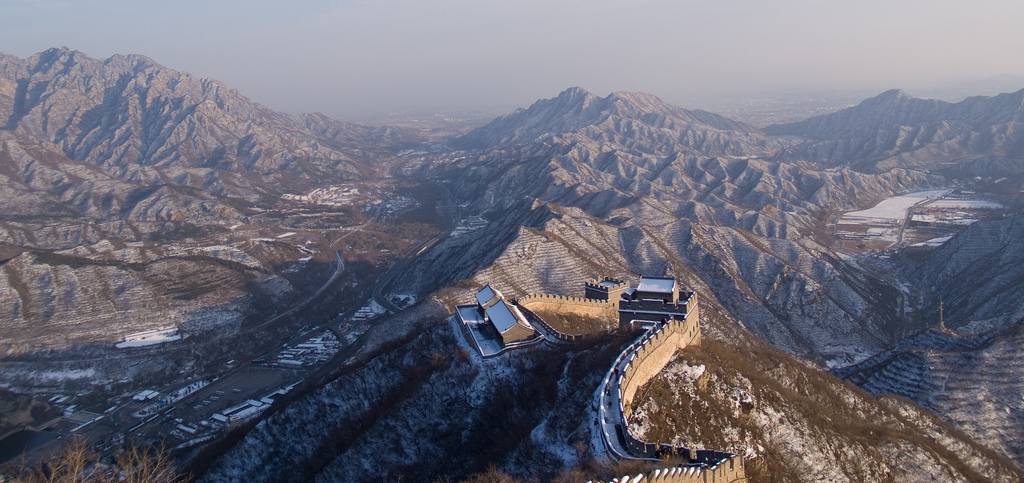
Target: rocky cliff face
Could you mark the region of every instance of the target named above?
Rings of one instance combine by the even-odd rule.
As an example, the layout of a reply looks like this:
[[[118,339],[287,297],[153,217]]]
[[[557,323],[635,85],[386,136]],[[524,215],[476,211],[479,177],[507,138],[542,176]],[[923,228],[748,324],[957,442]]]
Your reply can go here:
[[[19,223],[33,224],[48,220],[61,220],[62,224],[73,225],[91,221],[96,223],[183,222],[205,223],[237,221],[242,215],[238,207],[221,196],[208,183],[217,184],[216,176],[189,176],[180,184],[167,179],[160,170],[136,166],[131,168],[133,174],[125,180],[115,172],[70,159],[55,146],[20,134],[0,131],[0,191],[13,209],[0,216],[5,221],[2,238],[4,242],[45,247],[62,245],[58,239],[51,245],[43,235],[28,243],[25,232],[19,229]],[[249,192],[244,198],[255,199],[260,192]]]
[[[492,204],[526,195],[567,204],[576,204],[602,217],[614,209],[643,203],[672,217],[701,218],[720,224],[739,225],[755,230],[758,221],[770,224],[788,224],[800,215],[805,225],[816,212],[852,206],[890,192],[929,182],[919,173],[898,170],[883,176],[869,176],[850,170],[823,170],[799,163],[787,163],[769,160],[789,143],[761,134],[742,124],[708,113],[671,107],[650,94],[614,93],[601,98],[575,87],[521,111],[503,117],[456,140],[455,145],[476,146],[455,163],[463,177],[460,185],[467,191],[487,189],[482,198]]]
[[[944,304],[947,327],[955,328],[973,321],[988,321],[1000,325],[1024,319],[1024,308],[1017,302],[1024,294],[1024,287],[1021,283],[1024,272],[1024,217],[1016,215],[1000,219],[982,221],[974,224],[936,250],[921,256],[907,256],[903,262],[906,278],[929,282],[930,314],[937,318],[937,302],[941,300]]]
[[[863,170],[882,171],[898,167],[961,171],[972,174],[991,175],[993,169],[1006,174],[1020,174],[1024,168],[1024,90],[990,97],[971,97],[957,103],[913,98],[900,90],[890,90],[845,110],[793,123],[770,126],[764,130],[770,134],[798,136],[808,139],[788,147],[779,156],[784,158],[815,160],[831,166],[853,166]]]
[[[365,127],[336,121],[322,115],[308,115],[298,118],[273,111],[250,100],[219,82],[168,69],[145,57],[127,54],[98,60],[69,49],[51,49],[24,59],[0,54],[0,193],[18,205],[18,216],[79,216],[90,220],[232,222],[240,217],[239,206],[269,201],[286,192],[302,192],[316,186],[348,179],[363,179],[380,170],[390,148],[417,141],[415,133],[400,129]]]

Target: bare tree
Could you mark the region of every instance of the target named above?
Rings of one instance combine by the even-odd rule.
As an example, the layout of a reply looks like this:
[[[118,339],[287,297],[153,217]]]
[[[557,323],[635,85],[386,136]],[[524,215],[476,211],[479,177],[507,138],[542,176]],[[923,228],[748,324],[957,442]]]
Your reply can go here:
[[[80,438],[74,438],[62,448],[61,452],[57,456],[25,470],[19,480],[28,483],[75,483],[87,481],[89,466],[89,461],[94,460],[95,456],[89,449],[84,440]]]
[[[127,483],[177,483],[185,481],[184,477],[178,474],[174,465],[163,449],[147,451],[136,448],[131,448],[120,455],[116,461],[121,478],[117,480]]]
[[[149,450],[130,448],[118,457],[114,465],[108,465],[100,462],[98,455],[89,448],[87,442],[82,438],[74,438],[54,457],[33,467],[26,469],[13,481],[27,483],[181,483],[187,480],[176,469],[166,452],[161,449]]]

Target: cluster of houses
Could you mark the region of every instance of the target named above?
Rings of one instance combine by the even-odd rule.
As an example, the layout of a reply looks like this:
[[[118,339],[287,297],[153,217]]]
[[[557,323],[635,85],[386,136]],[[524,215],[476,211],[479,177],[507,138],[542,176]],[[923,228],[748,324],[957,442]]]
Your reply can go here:
[[[277,355],[270,365],[288,368],[297,368],[317,365],[327,361],[336,354],[340,347],[340,341],[330,331],[326,331],[320,335],[291,347],[286,346]]]
[[[298,383],[296,383],[283,387],[271,392],[258,400],[251,399],[213,414],[210,419],[214,421],[225,425],[245,420],[255,416],[270,408],[276,399],[280,396],[288,393]]]

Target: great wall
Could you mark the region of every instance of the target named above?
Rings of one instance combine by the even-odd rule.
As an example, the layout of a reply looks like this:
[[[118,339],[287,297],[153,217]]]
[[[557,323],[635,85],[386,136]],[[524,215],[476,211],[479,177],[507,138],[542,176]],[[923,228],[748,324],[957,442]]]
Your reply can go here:
[[[683,483],[699,482],[708,483],[721,483],[746,481],[745,471],[741,460],[731,453],[711,450],[700,450],[668,444],[644,441],[633,433],[628,422],[634,398],[638,390],[664,369],[677,351],[700,343],[699,306],[694,293],[687,300],[687,317],[683,320],[673,320],[663,323],[650,324],[640,337],[623,350],[612,365],[598,389],[598,425],[601,430],[601,438],[606,450],[615,460],[636,459],[660,462],[666,456],[681,455],[688,460],[688,464],[655,470],[644,474],[644,481]],[[625,476],[612,481],[637,481],[635,476]]]
[[[732,453],[684,447],[645,441],[635,435],[628,422],[637,391],[662,371],[680,349],[701,344],[700,313],[697,295],[691,291],[678,305],[685,306],[685,317],[669,317],[660,321],[630,320],[628,324],[623,323],[628,316],[620,315],[620,327],[624,329],[644,328],[642,334],[620,352],[603,379],[595,395],[597,414],[596,426],[600,429],[602,445],[613,460],[643,460],[663,463],[667,457],[685,460],[683,464],[613,479],[614,483],[649,481],[672,483],[726,483],[747,481],[742,460]],[[605,295],[607,300],[544,294],[527,295],[516,300],[516,304],[540,327],[545,340],[552,343],[575,343],[593,339],[595,335],[574,335],[561,333],[539,316],[536,312],[595,317],[615,317],[620,308],[619,297],[625,286],[621,280],[605,279],[617,283],[604,285],[597,281],[588,281],[585,285],[587,297]]]
[[[592,317],[617,317],[617,304],[611,301],[600,300],[569,296],[542,294],[531,294],[516,300],[517,305],[528,309],[533,312],[542,311]]]

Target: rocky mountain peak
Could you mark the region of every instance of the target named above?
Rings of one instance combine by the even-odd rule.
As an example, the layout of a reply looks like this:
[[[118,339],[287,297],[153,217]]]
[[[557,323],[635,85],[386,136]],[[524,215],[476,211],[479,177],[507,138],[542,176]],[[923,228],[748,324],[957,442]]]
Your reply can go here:
[[[248,175],[255,174],[260,180],[340,178],[360,170],[347,147],[360,142],[332,142],[330,148],[296,119],[263,106],[215,80],[200,78],[161,65],[146,56],[117,54],[101,61],[69,48],[52,48],[25,58],[0,56],[0,127],[24,138],[45,139],[69,159],[99,167],[119,178],[136,179],[141,166],[160,168],[165,176],[198,181],[204,190],[223,174],[229,178],[245,177],[239,192],[253,191]],[[218,171],[213,177],[205,174],[209,168]],[[185,175],[190,169],[201,173]]]
[[[694,132],[708,133],[720,131],[738,131],[750,133],[755,130],[744,124],[706,111],[690,110],[670,105],[658,97],[649,93],[617,91],[601,98],[580,87],[572,87],[562,91],[557,97],[539,100],[528,107],[498,118],[484,126],[454,140],[456,147],[478,149],[528,143],[543,137],[556,136],[589,129],[585,136],[597,136],[606,140],[617,135],[609,130],[631,129],[629,126],[642,125],[673,138],[707,138],[705,134],[694,135]]]
[[[869,111],[874,115],[891,115],[910,110],[918,109],[918,111],[934,109],[938,104],[946,104],[941,101],[930,99],[924,99],[915,97],[901,89],[890,89],[870,98],[864,100],[852,109],[857,109]]]
[[[556,97],[558,99],[570,100],[571,99],[581,99],[594,98],[598,97],[586,89],[579,86],[570,86],[559,93]]]
[[[867,99],[863,102],[880,101],[895,101],[913,98],[904,89],[894,88],[885,91],[872,98]]]
[[[114,54],[103,61],[104,65],[123,70],[141,71],[147,69],[170,70],[147,56],[136,54]],[[181,73],[182,75],[191,77],[191,75],[186,73]]]
[[[665,112],[673,110],[673,107],[666,103],[658,97],[652,94],[640,92],[617,91],[612,93],[606,98],[610,103],[632,107],[638,111],[647,112]]]

